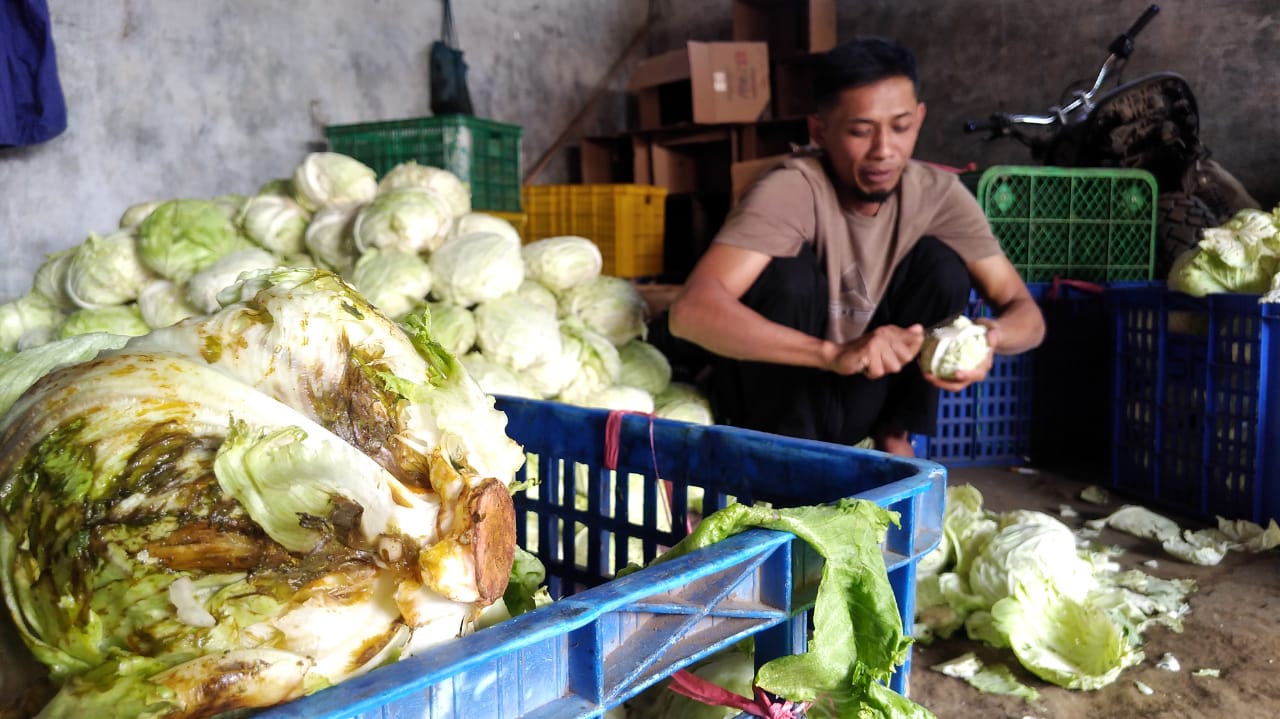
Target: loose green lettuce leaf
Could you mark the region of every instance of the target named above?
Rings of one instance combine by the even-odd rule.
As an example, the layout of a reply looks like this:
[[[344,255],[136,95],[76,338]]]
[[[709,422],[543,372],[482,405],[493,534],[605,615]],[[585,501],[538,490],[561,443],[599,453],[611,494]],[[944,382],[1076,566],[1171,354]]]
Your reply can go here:
[[[930,712],[882,685],[905,659],[911,640],[904,633],[880,549],[890,522],[897,523],[897,515],[864,500],[844,499],[830,505],[790,508],[773,508],[733,504],[705,518],[690,535],[654,562],[675,558],[754,526],[791,532],[811,545],[826,560],[813,611],[814,632],[807,653],[774,659],[760,668],[755,681],[760,687],[790,701],[814,701],[808,717],[933,717]]]

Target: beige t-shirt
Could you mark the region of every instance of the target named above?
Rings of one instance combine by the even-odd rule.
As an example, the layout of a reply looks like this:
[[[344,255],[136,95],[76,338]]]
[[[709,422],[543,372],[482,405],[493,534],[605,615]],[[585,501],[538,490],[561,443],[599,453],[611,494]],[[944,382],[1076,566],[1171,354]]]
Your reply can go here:
[[[954,250],[966,264],[1002,251],[979,204],[955,174],[912,160],[903,174],[900,186],[873,217],[863,216],[843,208],[820,158],[812,156],[789,157],[759,179],[732,211],[714,241],[756,251],[775,257],[794,257],[805,243],[814,243],[816,254],[825,267],[830,299],[827,338],[838,343],[861,337],[885,291],[895,268],[922,236],[933,235]]]

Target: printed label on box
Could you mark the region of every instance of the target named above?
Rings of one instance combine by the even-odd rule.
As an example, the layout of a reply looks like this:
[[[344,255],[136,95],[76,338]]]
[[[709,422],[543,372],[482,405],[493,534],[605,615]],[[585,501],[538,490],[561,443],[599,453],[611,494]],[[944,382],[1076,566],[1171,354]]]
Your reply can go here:
[[[728,82],[726,73],[723,71],[715,71],[713,74],[713,91],[719,93],[723,93],[728,91]]]

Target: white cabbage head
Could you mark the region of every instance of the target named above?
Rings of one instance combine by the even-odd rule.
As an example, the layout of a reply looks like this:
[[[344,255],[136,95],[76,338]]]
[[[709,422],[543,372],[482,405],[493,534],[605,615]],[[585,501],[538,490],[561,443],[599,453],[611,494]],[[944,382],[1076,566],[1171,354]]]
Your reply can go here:
[[[432,274],[426,262],[418,254],[393,251],[370,250],[364,253],[357,262],[351,274],[351,283],[374,305],[391,317],[396,318],[409,312],[415,304],[425,299],[432,286]]]
[[[515,292],[524,280],[524,269],[518,240],[496,233],[479,232],[458,237],[445,244],[432,254],[429,261],[435,280],[434,295],[441,300],[466,307],[498,298]]]
[[[638,337],[643,338],[646,334],[647,304],[633,284],[625,279],[602,275],[586,283],[570,288],[560,297],[560,316],[577,318],[588,328],[607,337],[615,346],[620,346]]]
[[[210,313],[219,309],[218,295],[224,289],[236,283],[243,273],[251,273],[280,266],[279,259],[271,253],[258,248],[248,248],[229,253],[193,275],[187,282],[186,293],[189,303],[202,313]]]
[[[306,250],[304,236],[312,214],[290,197],[278,194],[261,194],[248,199],[243,206],[238,220],[241,227],[249,238],[271,252],[282,255],[301,253]]]
[[[382,191],[357,214],[353,228],[353,235],[356,249],[361,252],[374,248],[408,253],[433,252],[441,246],[448,236],[453,222],[453,215],[446,200],[438,193],[427,188],[406,188]]]
[[[471,195],[469,186],[461,181],[454,173],[444,169],[427,165],[421,165],[411,160],[395,165],[378,183],[378,193],[410,188],[416,188],[434,191],[446,201],[453,217],[459,218],[471,212]]]
[[[509,294],[476,306],[474,313],[477,329],[477,345],[486,356],[514,370],[519,371],[542,362],[557,358],[562,354],[562,344],[559,323],[554,312],[538,305],[531,305],[515,294]]]
[[[64,279],[66,295],[78,307],[91,309],[130,302],[136,299],[140,291],[156,277],[140,260],[137,243],[132,231],[123,230],[104,236],[93,234],[73,251],[66,267],[66,275]]]
[[[591,281],[600,276],[603,264],[602,255],[597,245],[585,237],[571,236],[560,236],[541,239],[524,246],[522,252],[529,276],[557,294]]]
[[[353,225],[357,214],[364,205],[357,203],[338,203],[324,206],[315,212],[304,234],[304,244],[307,251],[319,267],[330,270],[345,276],[349,274],[360,254],[355,246],[353,235]]]
[[[925,338],[918,359],[919,366],[925,371],[943,379],[953,379],[957,372],[973,369],[985,359],[990,349],[986,339],[986,326],[972,322],[967,317],[959,316],[950,324],[932,329]]]
[[[377,191],[376,171],[352,157],[332,152],[310,153],[296,169],[292,179],[297,202],[306,210],[315,211],[324,205],[346,203],[365,203],[372,200]]]

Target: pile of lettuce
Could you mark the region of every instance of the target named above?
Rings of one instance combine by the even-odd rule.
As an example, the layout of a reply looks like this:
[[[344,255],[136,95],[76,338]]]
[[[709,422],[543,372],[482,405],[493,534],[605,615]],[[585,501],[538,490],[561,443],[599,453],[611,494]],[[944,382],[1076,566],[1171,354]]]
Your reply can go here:
[[[409,161],[396,166],[379,179],[371,168],[346,155],[318,151],[307,156],[290,177],[269,181],[254,194],[141,202],[125,210],[117,227],[50,255],[36,273],[29,293],[0,305],[0,356],[91,331],[135,336],[220,309],[219,293],[245,273],[285,267],[316,267],[337,273],[383,313],[402,323],[430,323],[434,338],[460,360],[488,393],[556,400],[578,405],[632,410],[710,424],[710,405],[692,386],[671,387],[671,365],[658,349],[645,342],[647,305],[631,281],[602,275],[602,255],[590,238],[571,236],[544,238],[525,244],[513,224],[496,215],[473,211],[469,187],[450,171]]]
[[[1097,549],[1058,519],[1042,512],[1023,510],[999,513],[983,509],[981,493],[969,484],[948,488],[942,545],[920,561],[917,578],[915,637],[923,643],[964,631],[969,638],[1012,651],[1023,667],[1047,682],[1070,689],[1094,690],[1114,682],[1122,671],[1143,661],[1142,634],[1157,624],[1181,632],[1183,616],[1189,611],[1187,596],[1196,588],[1192,580],[1160,579],[1136,569],[1123,570],[1108,551]]]
[[[1202,230],[1197,247],[1188,250],[1175,259],[1168,278],[1168,288],[1196,297],[1219,293],[1263,294],[1260,302],[1280,302],[1280,206],[1270,212],[1253,209],[1240,210],[1221,226]]]

